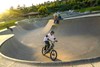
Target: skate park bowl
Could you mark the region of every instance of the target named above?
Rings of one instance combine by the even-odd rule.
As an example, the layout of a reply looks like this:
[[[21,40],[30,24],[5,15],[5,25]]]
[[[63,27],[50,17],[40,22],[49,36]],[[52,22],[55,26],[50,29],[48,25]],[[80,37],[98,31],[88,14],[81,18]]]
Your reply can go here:
[[[85,60],[92,59],[100,57],[100,14],[94,14],[92,15],[88,15],[75,17],[69,18],[63,18],[65,19],[61,21],[59,25],[58,24],[55,28],[51,27],[53,26],[53,20],[49,20],[48,23],[46,23],[47,21],[40,23],[24,23],[25,19],[22,23],[22,21],[16,25],[17,26],[13,28],[13,32],[10,32],[10,30],[7,30],[7,34],[6,32],[4,32],[0,33],[1,35],[5,34],[3,35],[11,34],[15,34],[9,38],[2,43],[0,49],[1,55],[6,58],[12,60],[21,62],[38,63],[52,63],[69,62],[81,60]],[[45,56],[42,55],[41,51],[44,46],[44,44],[43,39],[46,34],[52,30],[55,32],[55,37],[56,37],[58,41],[55,45],[54,49],[57,51],[58,55],[58,56],[56,61],[52,61],[49,57],[49,54],[48,54]]]

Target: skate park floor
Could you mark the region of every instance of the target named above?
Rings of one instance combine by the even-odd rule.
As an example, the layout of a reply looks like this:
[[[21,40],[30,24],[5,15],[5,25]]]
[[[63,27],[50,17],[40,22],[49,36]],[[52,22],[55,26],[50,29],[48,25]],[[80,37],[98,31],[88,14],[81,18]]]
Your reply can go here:
[[[95,17],[82,18],[71,20],[64,20],[62,24],[57,28],[54,30],[57,37],[59,41],[59,42],[55,44],[55,49],[56,49],[58,53],[58,57],[57,61],[51,61],[48,54],[47,57],[43,56],[42,56],[41,52],[41,48],[44,46],[43,43],[42,39],[49,29],[48,27],[48,30],[47,28],[45,34],[44,31],[45,29],[42,27],[35,30],[31,31],[23,36],[24,37],[16,36],[20,34],[15,34],[15,36],[12,35],[12,34],[8,36],[9,35],[7,35],[0,37],[1,39],[2,37],[1,41],[0,41],[2,44],[2,40],[5,41],[4,39],[6,38],[4,37],[8,37],[6,39],[10,39],[5,42],[4,43],[3,48],[0,49],[1,53],[9,57],[10,57],[23,60],[33,61],[33,60],[41,62],[51,62],[56,64],[45,64],[46,67],[47,66],[53,66],[51,65],[57,66],[56,62],[58,61],[58,66],[72,67],[99,67],[100,64],[99,59],[100,61],[99,54],[100,56],[99,47],[99,37],[100,31],[99,33],[100,27],[99,23],[100,17],[98,16],[93,16]],[[25,67],[33,67],[33,65],[36,66],[34,65],[36,64],[28,63],[26,61],[26,63],[15,61],[4,58],[1,55],[0,57],[1,61],[0,62],[1,67],[20,67],[21,65]],[[59,62],[64,62],[67,61],[66,63],[61,63]],[[92,60],[90,58],[97,58]],[[89,60],[87,61],[83,60],[85,59]],[[45,66],[42,63],[41,66]],[[76,63],[73,61],[77,60]],[[8,43],[9,47],[5,45],[7,45]],[[82,61],[78,59],[83,59]],[[9,48],[9,50],[7,49],[4,48]],[[36,65],[37,66],[41,67],[39,65]],[[38,50],[40,51],[35,51]],[[12,45],[13,43],[13,47]],[[36,33],[37,32],[39,33]],[[34,34],[35,33],[37,34]],[[66,44],[68,45],[65,45]],[[28,47],[30,48],[27,48]],[[11,49],[12,48],[14,49]],[[12,53],[14,54],[11,54]],[[16,55],[17,54],[19,55]],[[73,62],[70,62],[71,61]]]

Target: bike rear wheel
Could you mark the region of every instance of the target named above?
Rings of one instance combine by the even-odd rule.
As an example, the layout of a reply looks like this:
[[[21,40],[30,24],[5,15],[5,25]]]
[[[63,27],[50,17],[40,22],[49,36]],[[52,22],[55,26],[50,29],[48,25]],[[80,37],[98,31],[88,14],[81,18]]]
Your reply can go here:
[[[50,57],[54,62],[57,58],[57,54],[56,50],[52,50],[50,53]]]

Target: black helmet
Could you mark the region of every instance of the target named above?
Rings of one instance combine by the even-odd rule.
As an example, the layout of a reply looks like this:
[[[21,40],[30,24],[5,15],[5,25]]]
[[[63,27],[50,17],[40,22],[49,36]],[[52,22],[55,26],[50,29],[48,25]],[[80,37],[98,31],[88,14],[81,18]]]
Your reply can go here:
[[[54,34],[54,31],[49,32],[52,33]]]
[[[48,35],[45,36],[48,37]]]

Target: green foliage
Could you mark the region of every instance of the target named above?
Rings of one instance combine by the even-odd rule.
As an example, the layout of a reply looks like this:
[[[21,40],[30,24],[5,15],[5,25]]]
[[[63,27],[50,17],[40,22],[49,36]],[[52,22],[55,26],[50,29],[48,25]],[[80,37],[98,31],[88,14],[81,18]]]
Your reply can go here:
[[[100,11],[100,6],[95,6],[97,7],[90,7],[82,9],[81,9],[75,10],[79,12],[91,11]]]
[[[37,12],[37,7],[33,5],[29,7],[29,12]]]
[[[46,6],[41,6],[38,10],[39,13],[43,15],[47,14],[48,12],[48,10]]]
[[[2,23],[0,23],[0,30],[1,30],[7,27],[7,26],[11,27],[9,26],[14,26],[16,21],[17,20],[12,20]]]
[[[37,5],[36,6],[32,4],[32,6],[28,7],[27,8],[24,4],[23,6],[18,5],[18,6],[15,10],[12,6],[8,11],[9,12],[3,13],[0,17],[0,21],[7,21],[12,19],[12,20],[16,18],[16,19],[23,16],[25,14],[32,12],[39,12],[41,16],[46,16],[54,13],[55,12],[59,11],[74,10],[78,10],[83,11],[90,10],[94,11],[92,10],[96,11],[94,10],[100,10],[99,8],[100,4],[100,0],[57,0],[53,2],[47,1],[49,2],[45,2],[41,4]],[[87,7],[94,7],[90,9],[90,8]],[[99,7],[96,7],[97,6]]]

